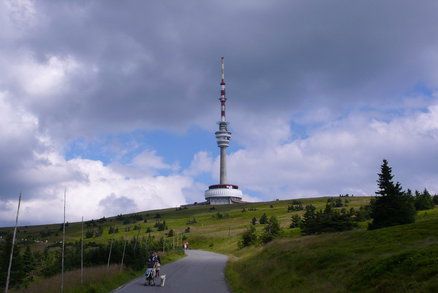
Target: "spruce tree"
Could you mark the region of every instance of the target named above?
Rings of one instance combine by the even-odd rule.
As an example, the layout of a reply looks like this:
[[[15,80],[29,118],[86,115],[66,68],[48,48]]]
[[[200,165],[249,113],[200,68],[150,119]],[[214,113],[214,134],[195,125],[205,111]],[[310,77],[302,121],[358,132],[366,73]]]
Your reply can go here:
[[[421,193],[417,191],[415,191],[415,206],[416,210],[423,210],[432,209],[434,206],[433,200],[431,195],[430,194],[427,190],[428,189],[424,189],[423,193]]]
[[[266,243],[271,241],[275,238],[278,237],[281,231],[280,225],[276,217],[275,216],[271,216],[267,224],[264,229],[264,232],[261,237],[263,243]]]
[[[266,213],[263,213],[261,217],[260,218],[259,223],[262,224],[267,224],[268,220]]]
[[[257,239],[256,228],[255,229],[254,225],[249,225],[246,230],[242,235],[242,238],[240,242],[239,241],[239,245],[241,248],[252,245],[257,243]]]
[[[370,201],[371,211],[371,215],[372,221],[369,225],[368,229],[375,229],[402,224],[413,223],[415,220],[415,209],[413,196],[408,192],[403,192],[399,182],[395,183],[393,181],[392,169],[389,165],[387,160],[384,159],[381,168],[381,173],[378,174],[379,178],[377,181],[379,190],[376,193],[377,196]]]

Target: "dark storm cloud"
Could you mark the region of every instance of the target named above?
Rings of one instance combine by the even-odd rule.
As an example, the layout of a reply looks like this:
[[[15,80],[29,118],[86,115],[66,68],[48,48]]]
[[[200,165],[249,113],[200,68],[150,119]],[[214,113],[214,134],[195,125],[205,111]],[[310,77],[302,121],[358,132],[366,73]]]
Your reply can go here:
[[[169,1],[151,2],[107,2],[36,2],[39,20],[30,35],[17,41],[15,46],[30,49],[41,63],[49,56],[71,56],[85,67],[69,77],[70,87],[57,102],[48,104],[29,101],[29,107],[40,117],[42,126],[73,135],[96,131],[118,131],[136,128],[178,128],[202,121],[204,116],[214,114],[218,85],[218,57],[226,55],[226,75],[230,97],[235,111],[268,112],[286,115],[301,106],[311,109],[315,105],[337,108],[360,104],[381,104],[383,96],[389,104],[421,82],[433,87],[438,83],[435,77],[438,21],[435,14],[438,4],[433,1],[414,2],[410,1],[269,1],[222,1],[217,3],[190,1],[178,4]]]

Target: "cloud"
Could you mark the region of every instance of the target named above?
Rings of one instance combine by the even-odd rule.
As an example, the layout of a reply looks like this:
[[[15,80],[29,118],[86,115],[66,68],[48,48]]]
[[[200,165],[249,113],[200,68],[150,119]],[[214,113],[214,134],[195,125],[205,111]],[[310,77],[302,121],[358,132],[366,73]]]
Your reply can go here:
[[[18,4],[5,1],[3,13],[6,37],[21,32],[19,37],[10,39],[1,52],[5,60],[18,60],[18,62],[3,62],[4,72],[20,72],[16,81],[12,80],[6,85],[20,99],[26,99],[28,110],[40,118],[40,122],[55,138],[128,131],[136,128],[184,130],[194,124],[201,125],[215,114],[218,85],[218,56],[226,55],[226,75],[232,117],[257,115],[261,119],[276,116],[288,120],[292,114],[317,107],[332,110],[345,110],[358,105],[390,105],[421,82],[431,87],[437,86],[437,45],[436,38],[438,23],[434,14],[437,4],[433,1],[423,1],[421,6],[408,1],[398,2],[396,14],[390,1],[382,1],[373,5],[363,2],[352,4],[336,1],[332,3],[300,1],[275,1],[269,4],[244,1],[217,4],[186,1],[185,5],[157,3],[127,4],[108,3],[36,2],[23,1]],[[42,94],[56,98],[56,103],[40,104]],[[54,94],[53,89],[62,90],[62,94]]]
[[[73,142],[106,141],[102,138],[141,131],[153,140],[153,131],[183,134],[192,127],[210,131],[212,123],[218,117],[219,57],[225,56],[228,108],[233,138],[229,162],[230,179],[264,199],[300,195],[336,194],[341,192],[372,194],[380,159],[388,158],[404,186],[436,189],[436,152],[436,89],[438,85],[438,22],[436,1],[398,1],[396,10],[392,1],[369,2],[321,1],[223,1],[219,3],[187,1],[183,5],[165,2],[147,3],[36,1],[1,1],[0,3],[0,131],[0,222],[12,218],[17,192],[24,191],[23,220],[38,223],[60,219],[61,208],[45,213],[46,206],[61,207],[64,187],[68,187],[70,218],[78,220],[80,216],[99,217],[110,211],[104,204],[112,200],[128,210],[134,206],[139,209],[159,208],[202,199],[202,191],[218,174],[218,161],[213,149],[195,149],[191,166],[185,166],[160,155],[160,150],[137,142],[96,147],[112,159],[86,159],[88,144],[72,156],[65,155]]]
[[[116,196],[113,192],[112,194],[106,197],[99,202],[99,207],[100,205],[103,209],[105,214],[115,215],[116,214],[128,212],[134,212],[138,210],[138,208],[133,200],[127,197],[123,196]]]
[[[229,157],[229,166],[234,182],[250,190],[267,195],[271,199],[278,197],[285,198],[305,196],[335,195],[341,193],[352,193],[358,195],[373,195],[376,188],[375,180],[382,159],[387,158],[392,165],[396,178],[405,188],[420,189],[427,187],[434,192],[438,192],[438,173],[433,158],[438,156],[436,148],[438,141],[438,104],[431,104],[424,112],[418,111],[414,114],[393,118],[388,121],[375,119],[371,113],[363,112],[352,113],[347,117],[333,121],[314,131],[309,137],[275,145],[268,148],[249,147],[232,153]]]
[[[23,191],[23,210],[20,223],[37,223],[56,222],[62,220],[64,188],[67,188],[67,220],[72,221],[78,221],[83,216],[88,219],[124,213],[178,206],[187,202],[183,190],[192,186],[193,182],[191,178],[179,175],[159,176],[151,176],[146,174],[134,178],[126,176],[125,172],[121,173],[109,166],[105,166],[99,161],[80,159],[64,160],[56,161],[56,155],[47,156],[46,168],[39,169],[40,177],[52,182],[45,182],[41,187]],[[0,201],[7,206],[5,210],[0,211],[0,222],[6,222],[11,219],[16,205],[13,199]],[[64,172],[68,171],[79,176],[67,178],[50,173],[58,167]],[[36,174],[31,174],[30,178],[35,178]],[[47,212],[47,207],[50,207],[50,213]]]

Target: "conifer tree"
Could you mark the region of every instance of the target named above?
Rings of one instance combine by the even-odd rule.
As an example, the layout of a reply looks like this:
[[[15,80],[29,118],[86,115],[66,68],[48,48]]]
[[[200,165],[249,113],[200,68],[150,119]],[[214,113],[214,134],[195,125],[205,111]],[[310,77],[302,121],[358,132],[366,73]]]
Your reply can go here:
[[[262,236],[262,241],[265,243],[272,241],[274,238],[278,237],[281,231],[280,225],[276,217],[275,216],[271,216],[267,224],[264,229],[264,232]]]
[[[381,168],[381,173],[378,174],[379,178],[377,181],[378,185],[378,190],[375,198],[371,200],[370,204],[371,208],[371,215],[372,221],[368,228],[371,229],[376,229],[384,227],[415,222],[415,209],[413,196],[407,192],[403,192],[399,182],[395,183],[393,181],[392,169],[389,165],[387,160],[384,159]]]
[[[431,209],[434,207],[433,200],[431,195],[426,188],[425,190],[421,193],[417,191],[415,191],[415,206],[416,210],[424,210]]]
[[[267,216],[264,212],[260,218],[259,223],[261,224],[265,224],[269,221],[268,220]]]

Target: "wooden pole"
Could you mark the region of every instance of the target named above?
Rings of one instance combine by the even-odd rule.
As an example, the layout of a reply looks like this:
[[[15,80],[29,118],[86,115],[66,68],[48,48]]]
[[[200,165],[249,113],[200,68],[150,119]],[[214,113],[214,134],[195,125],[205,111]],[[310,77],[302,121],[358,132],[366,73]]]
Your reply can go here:
[[[13,257],[13,254],[16,236],[17,227],[18,223],[18,219],[21,201],[22,194],[20,192],[19,198],[17,211],[16,216],[16,221],[14,230],[13,234],[11,250],[10,256],[8,269],[6,283],[5,289],[5,293],[9,292],[8,291],[9,284],[10,280],[10,275]]]
[[[135,239],[134,246],[133,251],[134,249],[134,256],[136,252],[136,248],[139,236],[141,230],[142,229],[138,230],[137,237]]]
[[[66,211],[66,189],[65,187],[64,194],[64,210],[63,225],[63,229],[62,248],[62,264],[61,283],[61,293],[64,292],[64,266],[65,248],[65,221],[66,215],[65,217]]]
[[[124,244],[124,246],[123,250],[121,263],[120,270],[121,271],[123,267],[124,261],[125,252],[127,241],[127,239]]]
[[[81,227],[81,284],[83,284],[84,265],[84,227],[83,218],[82,216]]]
[[[107,269],[108,271],[110,264],[111,254],[113,242],[113,239],[111,239],[109,254],[108,258]]]

